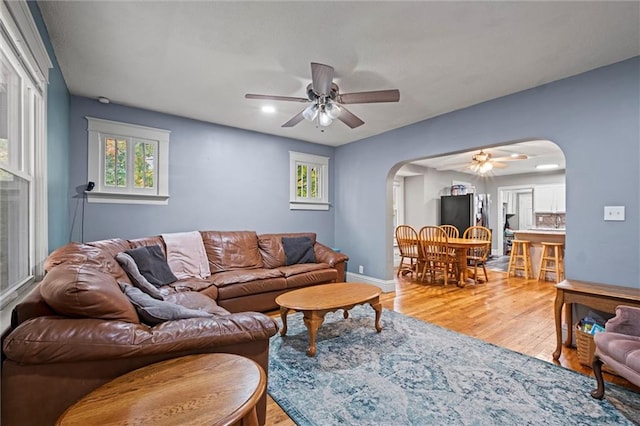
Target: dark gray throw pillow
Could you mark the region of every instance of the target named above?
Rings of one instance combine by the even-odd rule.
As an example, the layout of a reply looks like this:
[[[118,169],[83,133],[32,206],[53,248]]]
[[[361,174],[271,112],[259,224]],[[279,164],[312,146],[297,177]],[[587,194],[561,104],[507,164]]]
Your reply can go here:
[[[177,281],[164,257],[161,247],[158,245],[152,245],[124,251],[133,258],[141,274],[146,278],[148,282],[158,287],[164,285]]]
[[[167,321],[200,317],[213,317],[214,315],[202,310],[190,309],[177,304],[165,301],[159,300],[153,298],[136,287],[129,285],[125,283],[119,282],[120,287],[124,293],[129,299],[135,308],[142,322],[149,325],[155,325]]]
[[[290,265],[304,263],[314,263],[316,262],[314,250],[314,244],[311,238],[307,236],[303,236],[301,237],[282,237],[282,243],[286,258],[286,265]]]
[[[135,286],[139,288],[144,292],[148,294],[152,297],[159,300],[163,300],[163,297],[159,289],[150,283],[148,281],[140,272],[133,258],[128,254],[124,252],[116,254],[116,259],[120,265],[125,271]]]

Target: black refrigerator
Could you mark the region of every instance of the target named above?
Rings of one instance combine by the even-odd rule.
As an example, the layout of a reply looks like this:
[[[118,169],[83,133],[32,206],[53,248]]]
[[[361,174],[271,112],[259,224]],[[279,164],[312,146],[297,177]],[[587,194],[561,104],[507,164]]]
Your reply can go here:
[[[440,209],[440,225],[452,225],[457,228],[461,236],[468,227],[475,225],[474,216],[474,194],[465,194],[467,195],[441,196]]]
[[[483,226],[492,229],[489,224],[490,210],[490,194],[478,194],[470,193],[465,195],[447,196],[441,196],[440,211],[440,225],[449,224],[457,227],[461,237],[466,229],[470,226]]]

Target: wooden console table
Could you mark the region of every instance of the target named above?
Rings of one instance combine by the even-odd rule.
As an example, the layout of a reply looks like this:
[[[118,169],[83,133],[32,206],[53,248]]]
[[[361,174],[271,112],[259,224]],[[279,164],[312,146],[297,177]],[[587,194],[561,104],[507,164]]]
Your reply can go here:
[[[266,389],[266,374],[254,360],[231,354],[214,353],[184,356],[149,365],[128,373],[94,390],[64,412],[55,424],[60,426],[85,425],[187,425],[227,425],[258,426],[256,404]]]
[[[618,305],[626,305],[640,307],[640,289],[636,288],[625,287],[593,283],[574,280],[565,280],[556,284],[555,315],[555,323],[557,343],[556,348],[553,354],[553,359],[558,360],[561,354],[562,348],[562,331],[561,327],[562,307],[566,304],[565,315],[565,322],[567,326],[567,338],[564,345],[568,347],[572,344],[573,323],[572,312],[572,304],[576,303],[588,306],[594,309],[610,313],[615,313],[615,310]]]

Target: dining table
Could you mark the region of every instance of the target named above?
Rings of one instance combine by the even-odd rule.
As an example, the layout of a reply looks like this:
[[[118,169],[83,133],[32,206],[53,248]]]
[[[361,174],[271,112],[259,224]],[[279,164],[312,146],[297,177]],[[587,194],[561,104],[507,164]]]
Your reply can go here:
[[[448,247],[454,249],[458,265],[459,275],[458,286],[463,287],[467,285],[468,280],[472,280],[469,276],[469,269],[467,266],[467,253],[469,249],[480,248],[486,247],[488,249],[491,242],[483,239],[467,238],[448,238]],[[477,276],[473,278],[477,280]]]

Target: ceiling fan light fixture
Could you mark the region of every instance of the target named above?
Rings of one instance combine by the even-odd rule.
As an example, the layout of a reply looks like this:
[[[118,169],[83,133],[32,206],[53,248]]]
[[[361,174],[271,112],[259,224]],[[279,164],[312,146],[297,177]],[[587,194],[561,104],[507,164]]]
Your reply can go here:
[[[484,174],[488,172],[493,169],[493,164],[490,162],[486,162],[478,166],[478,171],[480,174]]]
[[[318,119],[320,126],[327,127],[331,125],[333,120],[332,119],[329,114],[325,111],[321,111],[319,114]]]
[[[328,116],[332,119],[337,119],[341,112],[341,110],[337,103],[336,103],[332,101],[328,101],[325,106],[325,111]]]
[[[315,103],[305,109],[302,114],[304,118],[310,121],[314,120],[318,114],[318,109],[319,109],[318,105]]]

